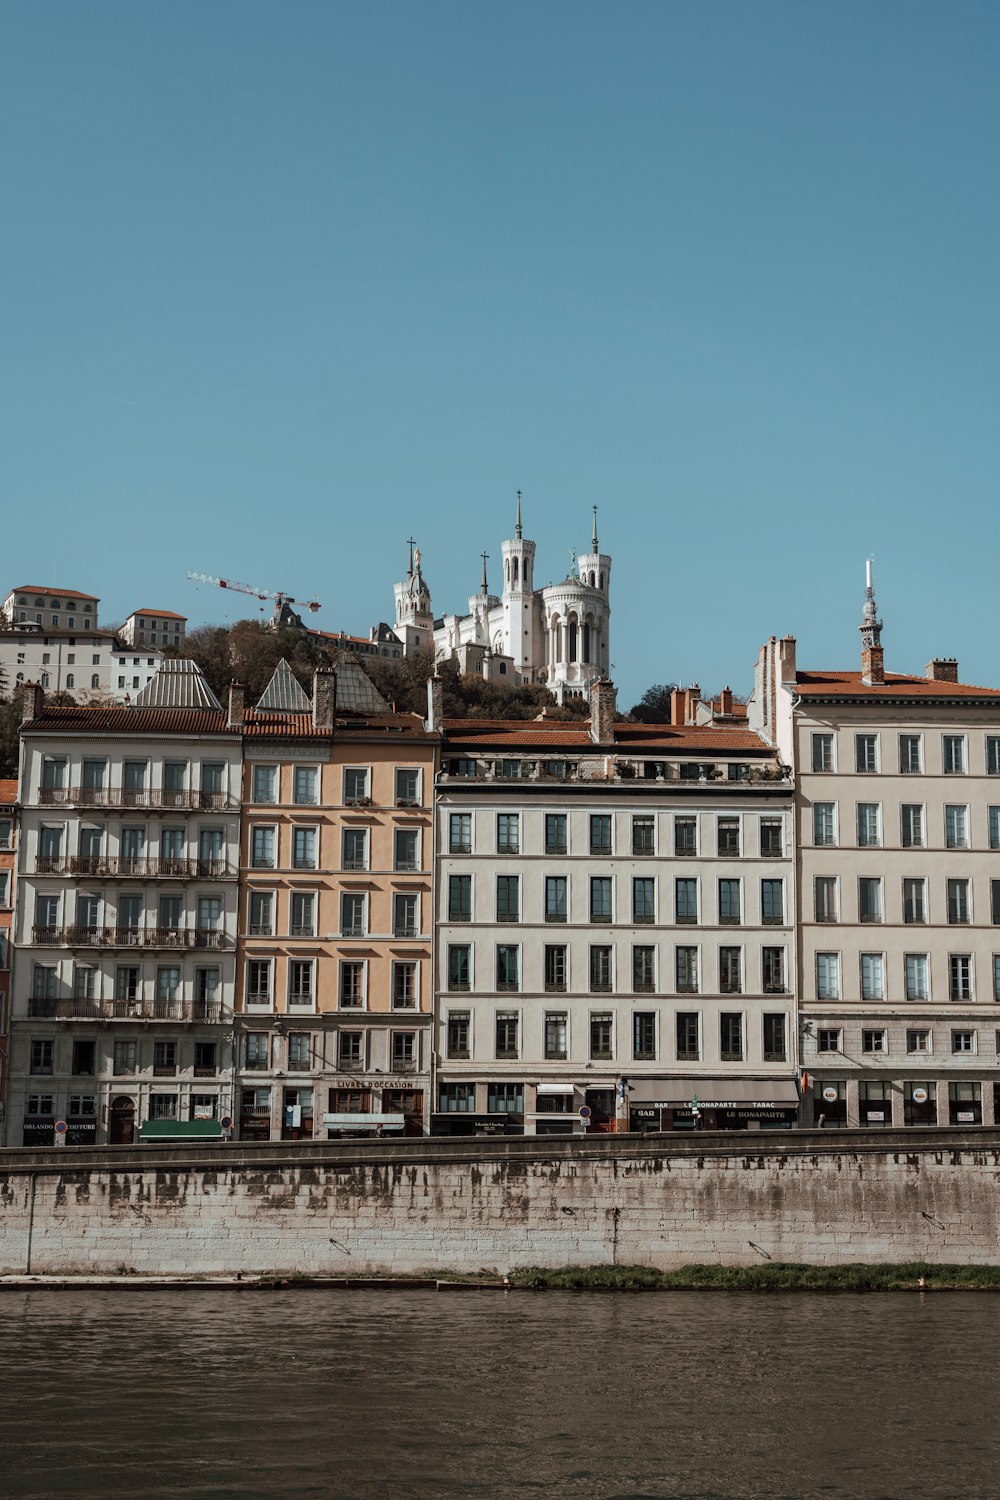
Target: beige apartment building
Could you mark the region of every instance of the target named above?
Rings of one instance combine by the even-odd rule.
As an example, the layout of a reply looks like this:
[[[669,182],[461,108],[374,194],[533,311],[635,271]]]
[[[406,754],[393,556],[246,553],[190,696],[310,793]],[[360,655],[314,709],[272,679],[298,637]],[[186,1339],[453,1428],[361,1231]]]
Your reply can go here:
[[[862,661],[854,671],[799,671],[794,639],[772,640],[761,650],[750,718],[796,768],[801,1064],[807,1076],[805,1124],[897,1126],[1000,1123],[1000,732],[1000,691],[961,683],[956,660],[935,659],[921,676],[886,672],[870,580],[862,625]]]
[[[392,713],[354,660],[342,659],[336,671],[316,672],[311,701],[283,662],[256,707],[245,707],[241,688],[231,691],[230,722],[242,729],[244,748],[239,960],[239,1136],[244,1139],[306,1139],[425,1130],[431,1063],[432,796],[438,737],[415,715]]]

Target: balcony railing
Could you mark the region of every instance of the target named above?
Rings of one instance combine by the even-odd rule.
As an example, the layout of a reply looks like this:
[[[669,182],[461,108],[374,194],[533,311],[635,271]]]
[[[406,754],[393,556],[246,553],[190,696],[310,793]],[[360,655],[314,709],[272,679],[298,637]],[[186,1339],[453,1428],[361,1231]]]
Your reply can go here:
[[[224,860],[192,858],[168,858],[90,855],[38,855],[34,873],[102,878],[236,880],[239,871]]]
[[[142,1020],[204,1022],[216,1022],[222,1019],[222,1008],[219,1002],[174,1000],[162,998],[106,999],[101,1000],[76,997],[37,996],[28,998],[28,1015],[32,1018],[82,1020]]]
[[[233,939],[223,931],[182,928],[128,928],[72,925],[67,927],[33,926],[32,931],[32,944],[36,946],[104,947],[115,948],[191,949],[200,948],[221,949],[233,947]]]
[[[416,938],[418,934],[417,928],[415,924],[395,924],[393,932],[394,938]]]
[[[237,799],[228,793],[185,790],[109,787],[40,787],[38,794],[39,805],[73,805],[97,808],[139,808],[211,811],[235,809],[239,805]]]

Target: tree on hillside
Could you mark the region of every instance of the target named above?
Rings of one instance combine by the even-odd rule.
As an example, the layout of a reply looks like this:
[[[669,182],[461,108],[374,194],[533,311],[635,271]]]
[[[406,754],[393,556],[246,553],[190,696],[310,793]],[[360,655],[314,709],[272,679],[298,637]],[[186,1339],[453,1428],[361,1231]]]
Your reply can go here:
[[[629,717],[637,722],[648,723],[669,723],[671,719],[671,694],[677,684],[656,684],[649,687],[629,712]]]

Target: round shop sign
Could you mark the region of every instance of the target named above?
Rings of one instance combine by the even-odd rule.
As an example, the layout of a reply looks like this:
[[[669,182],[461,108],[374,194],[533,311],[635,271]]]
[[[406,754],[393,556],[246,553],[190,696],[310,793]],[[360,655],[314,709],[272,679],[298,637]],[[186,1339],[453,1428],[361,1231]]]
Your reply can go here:
[[[825,1102],[830,1103],[836,1103],[839,1097],[838,1090],[835,1086],[826,1086],[822,1092],[822,1097]]]
[[[920,1105],[925,1104],[928,1100],[928,1091],[926,1087],[922,1086],[917,1086],[912,1091],[912,1098],[913,1102]]]

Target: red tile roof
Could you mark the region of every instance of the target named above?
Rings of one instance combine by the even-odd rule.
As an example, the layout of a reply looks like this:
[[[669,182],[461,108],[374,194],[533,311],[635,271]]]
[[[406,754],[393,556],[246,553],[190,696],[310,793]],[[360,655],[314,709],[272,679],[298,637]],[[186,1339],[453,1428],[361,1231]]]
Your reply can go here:
[[[69,598],[76,598],[92,602],[99,602],[99,597],[73,590],[37,585],[21,585],[11,590],[10,594],[29,593],[55,598],[62,596]]]
[[[227,731],[227,714],[213,709],[157,709],[69,707],[50,705],[43,706],[41,714],[24,726],[28,731],[80,734],[140,734],[150,736],[165,734],[238,734],[238,730]]]
[[[17,800],[18,783],[16,779],[0,779],[0,804],[12,804]]]
[[[252,708],[246,711],[244,733],[250,738],[334,738],[367,736],[374,733],[397,734],[401,737],[431,740],[437,736],[428,734],[419,715],[407,714],[363,714],[352,717],[338,713],[334,732],[314,730],[311,714],[282,711],[271,711]]]
[[[129,617],[144,615],[154,616],[160,618],[174,619],[181,621],[186,621],[188,617],[182,615],[171,611],[145,608],[141,608],[133,611]]]
[[[541,751],[586,750],[598,755],[602,748],[592,742],[587,721],[491,721],[471,719],[449,719],[445,721],[446,744],[458,747],[472,745],[534,747]],[[681,753],[703,750],[722,755],[752,753],[772,755],[774,751],[755,734],[745,729],[732,729],[709,724],[700,726],[653,725],[619,722],[614,725],[614,747],[636,750],[644,748]]]
[[[802,697],[867,698],[902,697],[925,698],[971,698],[1000,699],[1000,689],[990,688],[902,674],[886,673],[884,683],[867,685],[862,681],[860,670],[850,671],[812,671],[798,672],[796,678],[796,691]]]

